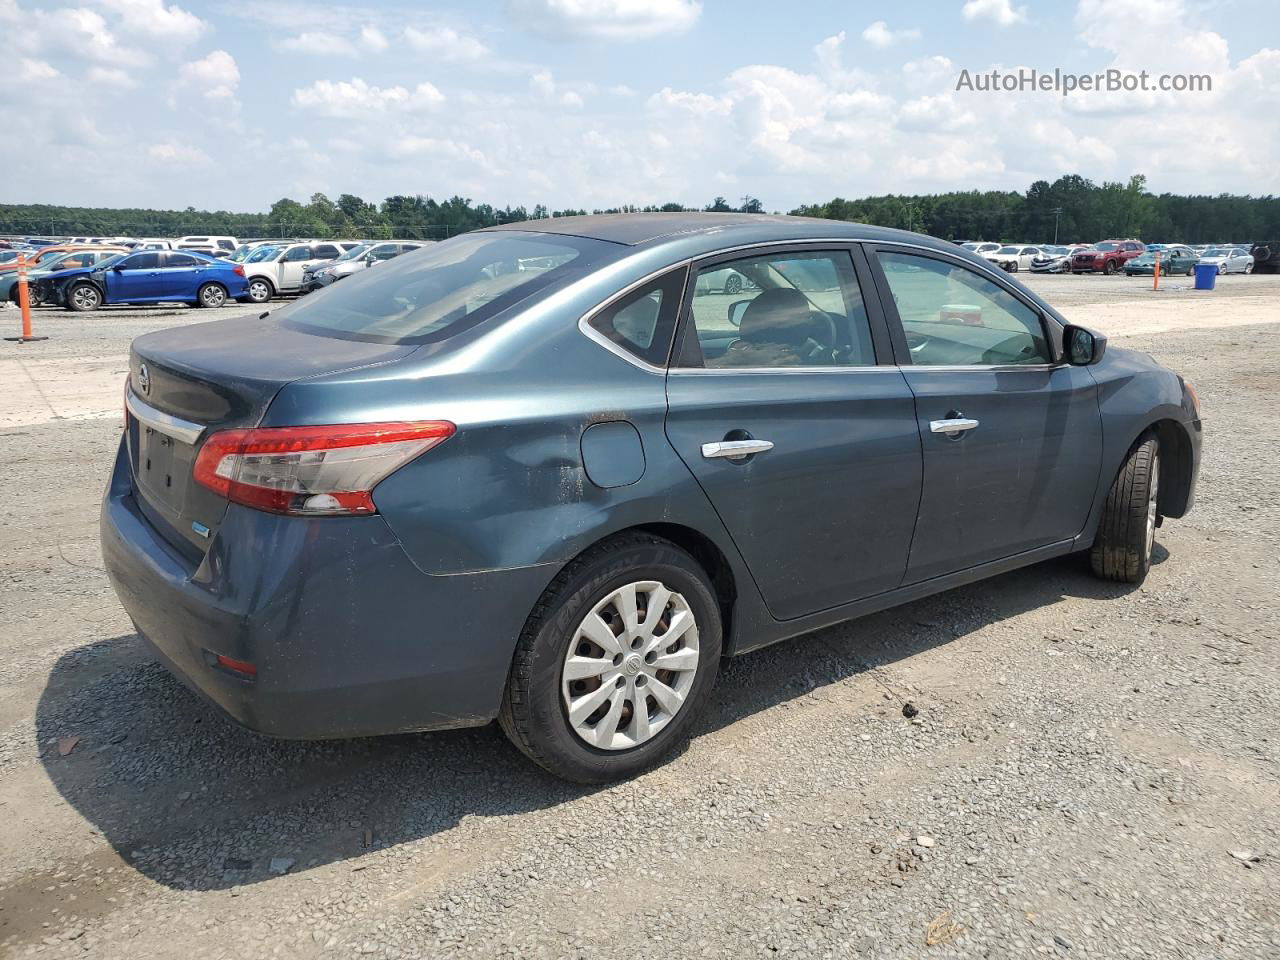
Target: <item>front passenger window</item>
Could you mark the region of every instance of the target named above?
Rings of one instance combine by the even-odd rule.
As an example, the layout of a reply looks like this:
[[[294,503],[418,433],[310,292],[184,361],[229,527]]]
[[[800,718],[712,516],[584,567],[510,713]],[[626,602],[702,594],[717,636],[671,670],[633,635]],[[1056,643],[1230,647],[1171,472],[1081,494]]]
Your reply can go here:
[[[913,365],[981,366],[1049,363],[1053,360],[1040,316],[996,283],[957,263],[913,254],[880,251],[878,257],[901,319]]]

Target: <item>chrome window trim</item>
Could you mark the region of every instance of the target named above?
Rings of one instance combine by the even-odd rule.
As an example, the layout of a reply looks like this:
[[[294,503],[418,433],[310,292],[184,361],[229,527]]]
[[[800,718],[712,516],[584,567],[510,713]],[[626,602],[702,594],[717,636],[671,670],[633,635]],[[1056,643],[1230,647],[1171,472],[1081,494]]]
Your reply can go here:
[[[169,415],[155,408],[139,398],[130,385],[126,391],[126,406],[130,414],[142,425],[193,446],[197,443],[205,428],[204,425]]]
[[[722,368],[717,370],[656,366],[645,361],[614,343],[589,324],[595,315],[632,291],[674,269],[691,268],[697,261],[728,254],[762,248],[805,244],[844,245],[865,244],[874,246],[887,245],[919,250],[945,258],[995,280],[1000,287],[1043,318],[1061,326],[1060,322],[1036,303],[1027,301],[1016,289],[1008,285],[1007,276],[992,262],[984,260],[981,264],[953,255],[950,251],[916,243],[897,240],[878,240],[861,237],[821,237],[760,241],[709,251],[674,261],[634,281],[590,308],[578,321],[578,330],[588,338],[634,366],[647,372],[662,375],[679,372],[778,372],[787,368]],[[881,369],[889,365],[874,365],[863,367],[812,367],[794,368],[790,372],[840,372]],[[954,370],[983,370],[1052,368],[1063,364],[1047,364],[1032,366],[1005,365],[981,367],[955,366]],[[929,369],[949,369],[940,366]]]

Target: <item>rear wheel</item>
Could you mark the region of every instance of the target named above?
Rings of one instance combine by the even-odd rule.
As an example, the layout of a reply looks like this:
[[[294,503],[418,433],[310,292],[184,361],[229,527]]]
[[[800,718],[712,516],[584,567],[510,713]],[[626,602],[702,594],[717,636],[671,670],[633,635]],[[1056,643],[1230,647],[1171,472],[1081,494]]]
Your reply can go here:
[[[66,293],[66,304],[69,309],[79,312],[93,311],[100,308],[102,301],[101,291],[91,283],[84,282],[73,285]]]
[[[735,273],[731,273],[727,278],[725,282],[725,293],[733,295],[742,291],[742,278]]]
[[[254,303],[262,303],[270,300],[274,293],[274,288],[270,281],[262,277],[254,277],[249,280],[247,288],[247,299]]]
[[[1089,555],[1093,572],[1103,579],[1138,584],[1144,580],[1150,568],[1158,515],[1159,453],[1157,439],[1149,434],[1134,447],[1108,493],[1099,528]]]
[[[499,718],[503,730],[521,751],[556,776],[582,783],[599,783],[632,776],[666,756],[688,736],[689,727],[714,684],[721,650],[720,610],[704,570],[683,550],[660,538],[635,534],[600,544],[568,566],[551,584],[531,614],[517,646]]]
[[[1253,273],[1253,263],[1251,262],[1245,265],[1243,272],[1247,275]]]
[[[228,291],[219,283],[207,283],[200,287],[197,294],[197,300],[200,307],[215,308],[223,306],[228,298]]]
[[[1225,275],[1226,271],[1226,264],[1221,262],[1218,266],[1218,275]]]
[[[1113,275],[1116,271],[1116,263],[1112,260],[1108,260],[1104,262],[1103,271],[1104,275]]]

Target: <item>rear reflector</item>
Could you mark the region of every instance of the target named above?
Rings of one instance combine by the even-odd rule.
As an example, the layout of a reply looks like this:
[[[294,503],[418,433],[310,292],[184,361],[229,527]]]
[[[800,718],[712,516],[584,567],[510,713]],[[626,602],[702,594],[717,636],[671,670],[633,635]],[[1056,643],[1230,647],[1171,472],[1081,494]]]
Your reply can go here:
[[[216,665],[248,678],[256,677],[257,671],[257,667],[253,663],[238,660],[222,655],[215,655],[214,660]]]
[[[374,487],[389,474],[457,432],[454,424],[446,421],[425,421],[229,430],[212,434],[201,447],[192,470],[196,482],[233,502],[269,512],[296,515],[357,515],[377,512],[370,495]]]

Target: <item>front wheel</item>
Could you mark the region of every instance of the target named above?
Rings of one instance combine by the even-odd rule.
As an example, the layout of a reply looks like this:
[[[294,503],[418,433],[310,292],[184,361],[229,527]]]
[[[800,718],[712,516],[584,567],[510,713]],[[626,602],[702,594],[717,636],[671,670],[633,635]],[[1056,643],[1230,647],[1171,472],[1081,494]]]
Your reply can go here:
[[[1251,274],[1253,271],[1253,263],[1249,263],[1245,265],[1243,272],[1247,275]]]
[[[1116,265],[1114,261],[1109,260],[1104,263],[1103,271],[1104,275],[1110,276],[1116,272]]]
[[[1223,263],[1218,265],[1218,275],[1225,275],[1226,271],[1226,265],[1227,264]]]
[[[102,300],[101,292],[92,283],[77,283],[66,292],[66,304],[69,309],[78,312],[96,311],[101,306]]]
[[[222,306],[226,303],[228,296],[227,290],[221,285],[217,283],[207,283],[200,287],[197,294],[197,301],[199,306],[207,308],[217,308]]]
[[[1149,572],[1158,516],[1159,456],[1158,440],[1153,436],[1147,436],[1134,447],[1108,493],[1099,528],[1090,552],[1092,571],[1102,579],[1137,584],[1141,583]]]
[[[687,738],[690,726],[713,686],[721,652],[721,614],[707,574],[690,555],[666,540],[637,534],[606,541],[570,564],[550,585],[529,617],[516,649],[499,718],[502,729],[522,752],[553,774],[579,783],[600,783],[633,776],[667,755]]]

